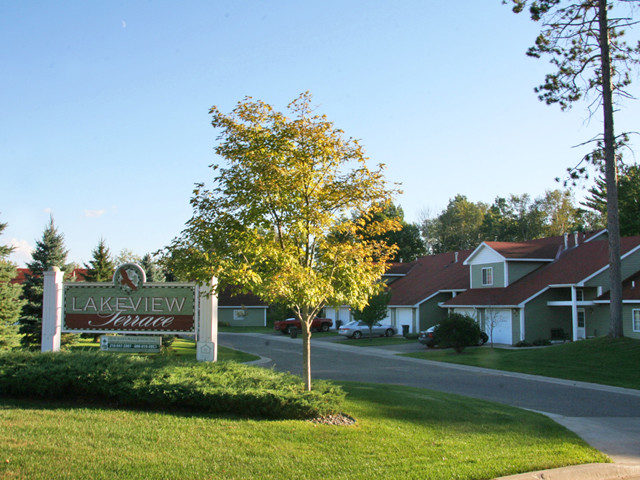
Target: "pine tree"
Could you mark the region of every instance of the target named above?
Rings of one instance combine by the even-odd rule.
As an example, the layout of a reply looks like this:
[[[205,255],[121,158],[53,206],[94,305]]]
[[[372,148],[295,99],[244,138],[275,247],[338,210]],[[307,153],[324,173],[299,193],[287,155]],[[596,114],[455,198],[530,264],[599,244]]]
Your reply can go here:
[[[142,257],[140,266],[144,269],[146,277],[146,282],[165,282],[165,275],[161,267],[155,257],[152,254],[148,253]]]
[[[111,258],[111,254],[103,238],[101,238],[98,245],[92,252],[92,259],[87,265],[85,262],[84,266],[87,270],[87,273],[82,275],[86,281],[93,282],[107,282],[112,279],[115,268],[114,262]]]
[[[11,348],[17,345],[18,341],[18,331],[17,322],[19,318],[22,303],[20,296],[22,289],[21,285],[9,283],[17,276],[17,270],[15,265],[8,261],[8,256],[14,249],[0,244],[0,350]],[[7,223],[0,223],[0,235],[6,227]]]
[[[32,256],[32,261],[26,265],[30,271],[25,277],[22,298],[25,302],[21,315],[19,332],[23,335],[21,342],[23,346],[36,349],[41,345],[42,327],[42,318],[43,286],[44,280],[43,273],[55,266],[64,270],[68,251],[64,247],[64,236],[57,229],[54,224],[53,217],[45,229],[41,240],[36,242],[36,248]]]

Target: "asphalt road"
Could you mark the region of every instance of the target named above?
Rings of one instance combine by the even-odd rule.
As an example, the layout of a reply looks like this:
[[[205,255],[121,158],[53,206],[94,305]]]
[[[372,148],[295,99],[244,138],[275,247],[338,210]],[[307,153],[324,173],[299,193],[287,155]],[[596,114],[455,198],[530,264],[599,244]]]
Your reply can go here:
[[[617,462],[640,464],[640,391],[578,382],[434,362],[398,356],[398,351],[425,350],[420,344],[383,347],[357,347],[335,343],[335,337],[312,339],[312,378],[394,384],[425,388],[477,398],[542,412],[575,432],[596,448],[608,454]],[[221,345],[265,357],[260,363],[265,366],[302,375],[302,340],[280,335],[219,333],[219,341]]]

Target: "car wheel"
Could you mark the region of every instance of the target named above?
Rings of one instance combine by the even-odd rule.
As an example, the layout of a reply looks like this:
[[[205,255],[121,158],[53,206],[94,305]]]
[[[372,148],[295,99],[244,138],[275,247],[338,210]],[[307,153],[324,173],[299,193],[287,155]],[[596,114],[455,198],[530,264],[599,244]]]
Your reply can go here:
[[[428,349],[434,349],[435,347],[435,345],[433,344],[428,344],[426,345]]]
[[[328,323],[323,323],[321,326],[320,330],[323,332],[328,332],[330,328]]]
[[[390,337],[394,335],[394,330],[390,328],[385,331],[385,335],[386,337]]]
[[[360,339],[362,337],[362,333],[359,331],[355,331],[352,336],[353,339]]]
[[[290,335],[294,327],[292,326],[287,326],[284,331],[283,333],[287,335]]]

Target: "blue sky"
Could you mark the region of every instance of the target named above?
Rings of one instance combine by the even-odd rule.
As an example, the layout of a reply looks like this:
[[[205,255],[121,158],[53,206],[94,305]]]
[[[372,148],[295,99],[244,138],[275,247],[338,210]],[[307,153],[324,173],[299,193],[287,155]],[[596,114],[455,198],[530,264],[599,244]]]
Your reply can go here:
[[[436,216],[457,193],[464,194],[472,201],[492,202],[496,196],[528,193],[535,198],[559,186],[553,181],[587,151],[571,147],[592,138],[602,126],[599,113],[587,122],[586,104],[577,104],[569,114],[540,103],[532,90],[550,69],[546,60],[533,60],[524,55],[540,28],[525,15],[515,15],[498,0],[424,1],[166,1],[63,1],[0,2],[0,107],[0,222],[9,223],[0,242],[19,247],[11,258],[22,266],[52,215],[70,251],[69,260],[85,263],[102,236],[114,255],[126,248],[140,255],[160,249],[179,233],[191,213],[189,201],[194,184],[212,179],[208,165],[218,161],[213,152],[216,136],[207,111],[214,104],[227,113],[247,95],[282,109],[303,91],[311,91],[316,107],[348,135],[361,140],[373,164],[385,163],[389,181],[399,182],[404,193],[397,198],[409,221],[417,221],[424,211]],[[627,102],[616,118],[617,130],[638,130],[639,102]],[[638,94],[638,77],[631,91]]]

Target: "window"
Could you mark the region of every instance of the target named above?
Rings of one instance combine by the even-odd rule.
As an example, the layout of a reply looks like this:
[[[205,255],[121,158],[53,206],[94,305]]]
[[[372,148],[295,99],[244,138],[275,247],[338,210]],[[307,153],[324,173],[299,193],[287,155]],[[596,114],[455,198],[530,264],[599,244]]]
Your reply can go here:
[[[244,309],[234,309],[233,312],[233,319],[234,321],[238,321],[245,320],[246,312]]]
[[[584,301],[584,291],[581,289],[576,289],[576,300],[580,302],[583,301]]]
[[[484,267],[486,268],[482,268],[482,285],[484,286],[493,285],[493,267]]]
[[[585,310],[583,309],[578,309],[577,312],[577,327],[580,328],[585,328]]]
[[[633,323],[632,328],[634,332],[640,332],[640,309],[634,309],[632,312],[632,321]]]

